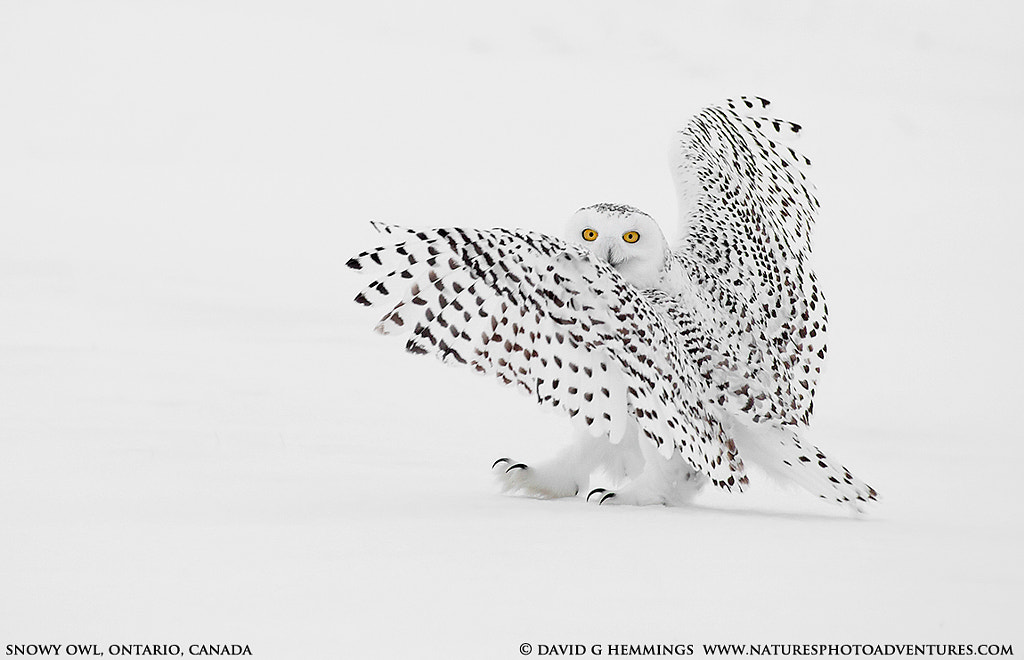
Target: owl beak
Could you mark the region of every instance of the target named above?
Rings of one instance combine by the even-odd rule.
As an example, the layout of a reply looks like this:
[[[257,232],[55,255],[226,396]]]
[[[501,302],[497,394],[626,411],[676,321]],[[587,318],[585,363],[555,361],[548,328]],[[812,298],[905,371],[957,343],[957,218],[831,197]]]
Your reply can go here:
[[[615,268],[626,260],[619,256],[613,248],[612,246],[609,246],[606,253],[606,261]]]

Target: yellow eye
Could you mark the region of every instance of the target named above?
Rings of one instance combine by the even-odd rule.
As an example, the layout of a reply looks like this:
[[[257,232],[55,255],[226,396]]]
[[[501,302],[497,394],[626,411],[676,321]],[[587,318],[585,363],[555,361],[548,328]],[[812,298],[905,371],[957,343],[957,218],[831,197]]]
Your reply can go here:
[[[623,234],[623,240],[629,243],[635,243],[639,240],[640,236],[638,232],[634,231],[630,231]]]
[[[592,229],[588,228],[583,230],[582,237],[587,241],[594,241],[598,237],[598,233]]]

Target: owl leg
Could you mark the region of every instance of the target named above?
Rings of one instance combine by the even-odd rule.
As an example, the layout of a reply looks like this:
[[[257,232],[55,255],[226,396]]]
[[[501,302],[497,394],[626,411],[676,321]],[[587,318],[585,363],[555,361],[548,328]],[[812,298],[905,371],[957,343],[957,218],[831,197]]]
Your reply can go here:
[[[617,447],[604,438],[596,438],[584,432],[577,432],[573,443],[553,458],[541,463],[528,465],[509,458],[499,458],[491,467],[504,492],[519,493],[544,499],[575,496],[589,487],[591,473],[599,466],[608,462],[610,453],[615,455]]]
[[[669,459],[665,459],[650,442],[641,442],[640,446],[645,461],[643,471],[639,476],[613,491],[600,488],[592,490],[588,495],[588,501],[600,504],[648,505],[659,504],[667,506],[681,506],[690,502],[708,481],[706,476],[696,471],[675,451]]]

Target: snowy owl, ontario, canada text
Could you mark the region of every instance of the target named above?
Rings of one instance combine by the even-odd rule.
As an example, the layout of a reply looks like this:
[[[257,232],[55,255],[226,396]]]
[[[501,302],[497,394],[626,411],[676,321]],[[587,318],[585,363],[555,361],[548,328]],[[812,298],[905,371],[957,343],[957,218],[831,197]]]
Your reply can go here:
[[[709,483],[728,491],[743,491],[749,482],[744,461],[755,463],[777,479],[798,484],[816,496],[859,510],[878,494],[803,438],[813,410],[814,392],[826,350],[826,306],[807,259],[818,202],[803,170],[811,163],[786,143],[801,127],[762,115],[770,103],[759,97],[742,97],[703,109],[678,132],[672,148],[672,171],[680,200],[681,238],[673,251],[653,218],[631,206],[602,203],[581,209],[571,217],[564,240],[528,230],[453,228],[418,230],[373,223],[399,241],[360,254],[346,262],[354,270],[373,269],[381,274],[355,297],[363,305],[387,304],[389,309],[375,329],[383,334],[411,333],[405,349],[487,373],[573,418],[576,440],[553,460],[536,465],[501,457],[491,466],[506,490],[547,498],[583,495],[597,503],[682,505]],[[619,484],[614,490],[590,489],[590,476],[601,469]]]

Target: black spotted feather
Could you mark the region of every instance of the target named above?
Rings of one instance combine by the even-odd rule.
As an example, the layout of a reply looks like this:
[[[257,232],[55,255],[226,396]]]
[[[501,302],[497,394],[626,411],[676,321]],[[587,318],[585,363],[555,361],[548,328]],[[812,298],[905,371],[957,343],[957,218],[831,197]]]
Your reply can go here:
[[[406,350],[485,373],[570,416],[582,429],[619,441],[629,420],[668,457],[675,451],[719,488],[742,491],[748,480],[737,445],[736,423],[773,430],[776,440],[751,448],[751,457],[825,498],[853,505],[876,497],[875,491],[799,437],[813,412],[813,397],[826,349],[826,307],[808,262],[818,202],[804,172],[811,162],[788,145],[801,126],[762,115],[769,103],[757,97],[744,97],[702,110],[679,132],[672,166],[680,196],[683,231],[680,245],[668,258],[658,289],[637,290],[612,266],[583,247],[528,230],[452,228],[418,230],[374,223],[375,228],[398,241],[354,256],[346,265],[376,277],[354,298],[362,305],[388,307],[376,330],[384,334],[407,334]]]

